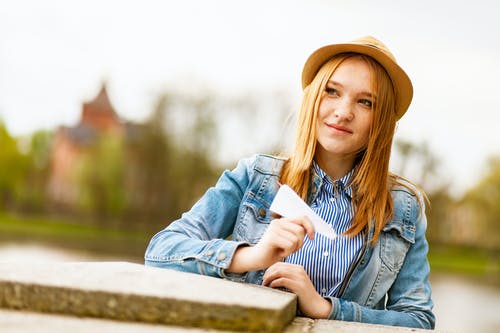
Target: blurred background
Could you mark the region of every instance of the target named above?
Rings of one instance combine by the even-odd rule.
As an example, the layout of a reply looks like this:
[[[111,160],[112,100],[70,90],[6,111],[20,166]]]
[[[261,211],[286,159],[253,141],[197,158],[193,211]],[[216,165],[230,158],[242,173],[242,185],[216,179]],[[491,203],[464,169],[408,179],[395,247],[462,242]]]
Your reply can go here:
[[[390,168],[420,184],[427,191],[431,205],[427,208],[431,271],[438,328],[455,332],[500,332],[500,148],[498,91],[500,72],[500,2],[492,0],[466,2],[425,0],[413,3],[392,0],[368,1],[284,0],[268,1],[113,1],[1,0],[0,5],[0,262],[24,261],[125,260],[141,263],[149,239],[192,205],[226,168],[233,169],[238,159],[257,152],[274,153],[288,150],[294,134],[295,118],[301,99],[300,75],[303,63],[311,52],[322,45],[373,35],[387,44],[412,79],[415,93],[412,105],[398,126]]]

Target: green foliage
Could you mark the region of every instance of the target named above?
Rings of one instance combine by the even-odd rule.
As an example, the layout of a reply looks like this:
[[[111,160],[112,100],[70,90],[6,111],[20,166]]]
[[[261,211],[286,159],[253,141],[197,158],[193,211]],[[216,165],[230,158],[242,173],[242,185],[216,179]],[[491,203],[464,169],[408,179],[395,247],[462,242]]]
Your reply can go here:
[[[430,242],[437,244],[438,243],[449,242],[449,236],[451,233],[449,229],[453,227],[453,225],[447,222],[449,219],[449,211],[455,207],[455,200],[450,195],[447,188],[443,187],[428,194],[429,204],[426,209],[426,213],[428,222],[427,229],[427,237]]]
[[[429,260],[432,272],[455,272],[483,278],[496,284],[500,284],[500,258],[498,250],[488,250],[480,247],[458,246],[448,246],[431,246],[429,254]]]
[[[24,178],[18,185],[18,193],[16,206],[22,211],[32,213],[40,213],[45,212],[47,208],[46,187],[50,169],[50,157],[53,134],[51,131],[43,130],[39,130],[34,133],[28,138],[22,139],[27,146],[25,148],[29,166]]]
[[[478,183],[475,187],[469,190],[460,204],[472,210],[475,218],[474,222],[480,230],[482,245],[499,249],[500,247],[500,156],[490,158],[487,174]]]
[[[80,205],[84,210],[91,211],[96,218],[101,222],[119,216],[123,213],[125,206],[124,181],[125,163],[123,141],[121,137],[114,134],[102,135],[83,157],[81,163],[79,172],[80,196],[81,196]]]
[[[164,116],[164,100],[160,100],[159,104],[149,121],[142,125],[135,127],[136,135],[128,139],[126,143],[127,159],[126,163],[127,185],[127,192],[128,216],[133,217],[136,222],[147,224],[167,218],[176,207],[175,198],[176,194],[172,184],[177,180],[169,178],[169,168],[175,167],[174,154],[175,147],[172,146],[162,127]]]
[[[32,167],[38,170],[47,170],[49,165],[52,141],[53,137],[53,133],[51,131],[43,130],[39,130],[32,134],[30,140],[29,154],[31,157],[32,163]]]
[[[424,189],[428,197],[430,203],[426,208],[426,213],[428,222],[427,237],[432,243],[440,243],[447,240],[450,225],[446,222],[448,218],[450,209],[455,205],[455,201],[449,194],[447,184],[442,182],[439,178],[437,174],[438,159],[432,152],[426,143],[417,144],[413,142],[402,140],[395,141],[395,150],[399,158],[398,174],[402,175],[409,178]]]
[[[156,107],[149,120],[144,125],[135,128],[139,135],[127,141],[127,172],[129,179],[127,186],[129,195],[127,200],[129,209],[128,216],[133,216],[136,222],[163,227],[191,206],[194,199],[203,193],[214,181],[217,174],[213,165],[209,147],[215,141],[212,136],[213,122],[208,98],[198,99],[182,99],[177,96],[164,94],[160,97]],[[182,112],[180,119],[189,119],[190,121],[181,121],[179,126],[174,126],[174,112]],[[174,104],[178,109],[174,111]]]
[[[21,153],[18,148],[17,140],[8,133],[7,129],[3,123],[0,123],[0,210],[5,208],[14,204],[19,192],[19,188],[27,174],[30,164],[29,157]]]

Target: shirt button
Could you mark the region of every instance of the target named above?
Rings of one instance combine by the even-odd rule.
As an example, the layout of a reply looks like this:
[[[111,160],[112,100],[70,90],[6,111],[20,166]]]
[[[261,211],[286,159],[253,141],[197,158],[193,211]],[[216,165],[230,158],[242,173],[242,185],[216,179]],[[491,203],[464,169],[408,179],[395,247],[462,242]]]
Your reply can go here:
[[[324,251],[323,254],[323,256],[328,257],[329,256],[329,252],[328,251]]]
[[[321,291],[323,294],[326,293],[327,289],[326,291],[326,288],[322,288]]]
[[[331,201],[329,202],[334,202],[335,201],[335,197],[331,197],[329,200]]]
[[[224,261],[222,260],[226,259],[227,256],[226,253],[222,252],[220,253],[219,253],[218,258],[220,261]]]

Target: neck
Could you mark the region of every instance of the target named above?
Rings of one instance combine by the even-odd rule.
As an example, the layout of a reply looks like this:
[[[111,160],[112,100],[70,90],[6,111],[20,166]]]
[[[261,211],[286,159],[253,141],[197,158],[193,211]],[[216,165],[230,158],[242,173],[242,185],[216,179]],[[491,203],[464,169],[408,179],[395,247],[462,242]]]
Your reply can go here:
[[[317,153],[315,156],[315,161],[320,167],[332,180],[336,180],[341,178],[349,172],[353,168],[355,157],[353,156],[329,156],[327,157]]]

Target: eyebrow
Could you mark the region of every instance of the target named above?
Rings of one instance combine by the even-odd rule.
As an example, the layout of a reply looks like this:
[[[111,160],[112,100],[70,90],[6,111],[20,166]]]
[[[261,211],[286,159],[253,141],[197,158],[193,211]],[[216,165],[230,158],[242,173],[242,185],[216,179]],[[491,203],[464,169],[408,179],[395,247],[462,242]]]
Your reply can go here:
[[[362,92],[359,94],[373,99],[377,99],[375,98],[377,97],[369,92]],[[338,86],[343,88],[344,86],[340,83],[333,80],[330,80],[326,83],[329,83],[335,86]]]

